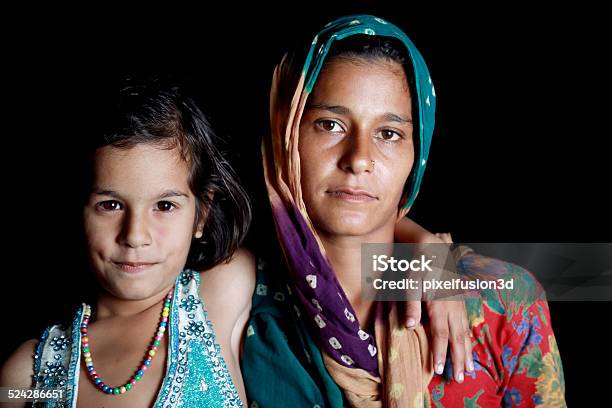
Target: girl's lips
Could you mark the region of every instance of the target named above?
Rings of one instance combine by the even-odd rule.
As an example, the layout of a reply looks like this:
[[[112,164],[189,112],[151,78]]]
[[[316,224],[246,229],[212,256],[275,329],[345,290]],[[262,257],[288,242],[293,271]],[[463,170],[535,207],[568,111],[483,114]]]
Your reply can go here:
[[[140,272],[145,270],[157,264],[156,263],[134,262],[113,262],[119,269],[125,272],[131,273]]]

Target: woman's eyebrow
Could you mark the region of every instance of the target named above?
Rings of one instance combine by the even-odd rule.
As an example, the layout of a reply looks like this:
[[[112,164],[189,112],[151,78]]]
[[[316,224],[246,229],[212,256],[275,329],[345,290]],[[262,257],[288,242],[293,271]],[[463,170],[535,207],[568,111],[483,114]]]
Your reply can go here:
[[[350,109],[344,106],[338,105],[333,105],[325,103],[313,103],[307,105],[306,109],[312,109],[323,110],[327,111],[341,115],[347,116],[351,113]],[[402,116],[391,112],[386,113],[381,115],[381,118],[385,121],[391,122],[406,123],[413,123],[411,118]]]
[[[349,115],[351,111],[347,107],[339,105],[334,105],[323,103],[313,103],[307,105],[306,109],[313,109],[329,111],[336,114],[348,116]]]
[[[384,114],[383,113],[382,118],[386,121],[404,123],[413,123],[411,118],[409,117],[405,117],[392,113],[389,112]]]

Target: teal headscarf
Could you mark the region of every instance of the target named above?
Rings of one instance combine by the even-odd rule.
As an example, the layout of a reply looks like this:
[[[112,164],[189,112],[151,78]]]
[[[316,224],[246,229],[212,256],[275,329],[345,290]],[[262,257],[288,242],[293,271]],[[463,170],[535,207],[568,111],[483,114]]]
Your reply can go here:
[[[415,138],[417,159],[407,182],[407,198],[404,208],[410,208],[418,194],[421,181],[426,167],[435,121],[435,105],[436,97],[434,87],[426,64],[422,56],[415,46],[405,33],[396,26],[380,18],[368,15],[353,15],[340,18],[328,24],[314,37],[303,68],[306,80],[305,91],[311,93],[329,51],[334,42],[351,36],[360,34],[391,37],[400,40],[408,51],[413,70],[417,95],[416,106],[418,111],[419,131]]]

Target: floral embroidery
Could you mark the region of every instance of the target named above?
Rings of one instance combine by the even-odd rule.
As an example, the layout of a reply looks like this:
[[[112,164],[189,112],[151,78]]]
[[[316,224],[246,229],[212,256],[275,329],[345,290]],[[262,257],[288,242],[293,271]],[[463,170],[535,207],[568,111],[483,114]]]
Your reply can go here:
[[[184,309],[185,311],[190,312],[194,311],[198,306],[201,302],[197,299],[196,299],[194,295],[189,295],[189,296],[181,301],[180,307]]]

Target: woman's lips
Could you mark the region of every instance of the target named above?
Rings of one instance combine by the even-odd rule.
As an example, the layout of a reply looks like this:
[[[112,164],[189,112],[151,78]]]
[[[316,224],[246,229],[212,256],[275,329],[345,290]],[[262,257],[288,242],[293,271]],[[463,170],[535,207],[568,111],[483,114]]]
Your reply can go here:
[[[378,198],[369,192],[365,190],[345,187],[342,187],[331,190],[328,190],[326,193],[331,195],[332,197],[340,199],[346,201],[360,203],[374,201],[378,199]]]
[[[156,263],[144,262],[127,262],[113,261],[113,264],[119,269],[125,272],[132,273],[141,272],[157,264]]]

